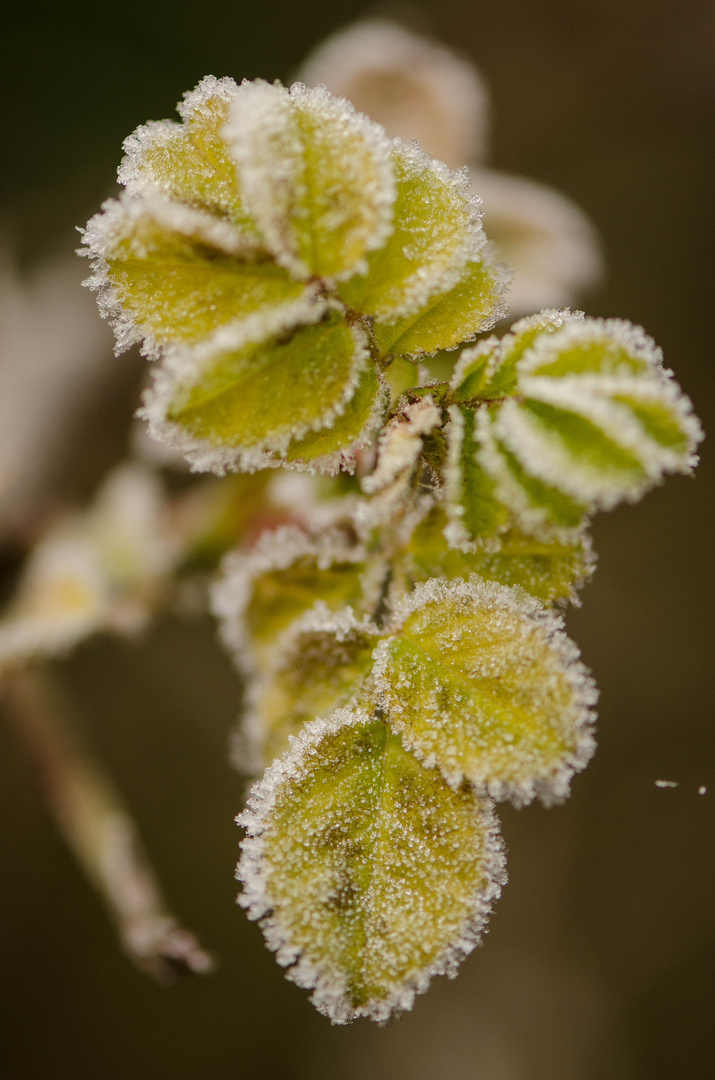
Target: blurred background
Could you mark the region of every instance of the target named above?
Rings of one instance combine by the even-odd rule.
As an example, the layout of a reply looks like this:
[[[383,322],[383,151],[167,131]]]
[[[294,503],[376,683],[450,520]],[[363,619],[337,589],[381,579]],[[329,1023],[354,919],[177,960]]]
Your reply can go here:
[[[80,649],[63,670],[92,742],[133,807],[174,908],[222,960],[217,973],[162,989],[134,971],[120,953],[102,908],[69,856],[36,795],[35,777],[11,729],[0,725],[0,1074],[13,1080],[164,1080],[288,1080],[672,1080],[715,1075],[715,869],[715,742],[712,625],[712,442],[706,441],[696,479],[674,478],[639,504],[597,518],[593,533],[600,566],[567,622],[601,690],[598,754],[561,808],[501,809],[511,875],[483,946],[464,963],[456,981],[437,980],[411,1013],[384,1031],[363,1023],[334,1029],[282,975],[257,930],[233,904],[242,782],[226,764],[225,743],[240,701],[238,683],[209,626],[165,620],[138,644],[97,638]],[[263,5],[213,0],[126,0],[119,6],[68,0],[62,4],[15,5],[14,22],[4,26],[1,241],[29,281],[43,261],[72,251],[82,224],[112,190],[122,139],[145,119],[172,116],[179,96],[206,74],[288,79],[307,52],[329,33],[364,14],[395,14],[463,52],[481,68],[493,96],[492,164],[557,187],[589,213],[603,239],[609,277],[601,291],[583,300],[588,314],[627,317],[655,336],[708,431],[714,432],[715,369],[709,332],[714,306],[715,6],[702,0],[505,0],[501,3],[430,0],[410,9],[321,0]],[[109,464],[121,457],[141,375],[137,358],[129,353],[106,368],[103,394],[78,422],[74,451],[53,455],[54,487],[75,500],[87,496]],[[11,536],[1,550],[7,577],[20,556]]]

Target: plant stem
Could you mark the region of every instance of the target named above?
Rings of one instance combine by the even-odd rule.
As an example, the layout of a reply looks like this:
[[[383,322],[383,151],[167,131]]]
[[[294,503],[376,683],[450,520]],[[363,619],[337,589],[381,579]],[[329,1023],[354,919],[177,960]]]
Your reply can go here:
[[[168,910],[158,882],[139,837],[136,825],[110,778],[82,744],[74,728],[70,710],[49,669],[36,667],[9,672],[2,687],[6,710],[22,738],[37,771],[44,798],[63,837],[104,902],[117,929],[123,949],[138,968],[161,982],[171,982],[180,972],[206,973],[214,968],[214,960]]]

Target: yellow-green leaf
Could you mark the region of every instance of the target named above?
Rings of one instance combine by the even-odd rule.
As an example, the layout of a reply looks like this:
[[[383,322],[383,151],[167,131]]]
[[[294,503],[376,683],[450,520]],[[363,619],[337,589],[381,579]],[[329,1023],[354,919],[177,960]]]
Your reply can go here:
[[[337,415],[330,426],[292,441],[285,453],[285,461],[293,463],[310,465],[316,463],[322,472],[333,474],[342,470],[353,471],[356,452],[367,444],[381,422],[385,404],[385,392],[374,365],[370,364],[361,374],[354,394],[347,403],[343,412]]]
[[[391,324],[375,323],[375,335],[378,346],[384,354],[413,355],[433,354],[441,350],[448,350],[472,339],[476,334],[489,329],[507,312],[501,294],[504,288],[504,276],[500,269],[489,264],[487,259],[472,262],[466,267],[462,279],[444,294],[432,296],[420,310]]]
[[[223,131],[237,87],[233,79],[208,76],[201,81],[194,91],[188,93],[179,108],[184,123],[180,124],[165,121],[141,126],[123,144],[126,154],[119,171],[119,179],[133,195],[156,191],[168,198],[225,219],[238,226],[257,246],[260,242],[255,226],[247,214],[242,200],[235,162],[223,136]]]
[[[89,242],[102,257],[107,286],[111,287],[113,307],[120,309],[119,323],[131,323],[152,352],[158,346],[199,343],[211,337],[218,328],[250,318],[264,317],[268,327],[300,301],[308,302],[311,295],[305,284],[291,280],[286,271],[269,260],[257,261],[244,250],[242,236],[228,222],[219,222],[179,204],[164,203],[156,199],[124,200],[89,223]]]
[[[246,204],[276,259],[298,277],[342,278],[365,270],[367,254],[383,245],[391,229],[394,186],[390,143],[383,129],[359,114],[343,99],[331,97],[323,87],[310,90],[298,83],[288,90],[278,84],[243,83],[235,95],[226,134],[236,161]]]
[[[320,601],[332,612],[349,605],[358,612],[368,609],[374,604],[380,589],[379,574],[373,575],[366,564],[367,553],[351,536],[336,528],[323,531],[319,536],[313,536],[295,527],[284,527],[263,535],[249,554],[237,553],[226,562],[222,580],[214,587],[213,600],[214,611],[220,619],[222,638],[233,652],[240,667],[250,670],[257,665],[265,669],[272,661],[278,641],[292,623]]]
[[[449,408],[450,422],[447,431],[447,462],[445,470],[445,502],[450,521],[449,538],[452,546],[468,549],[476,540],[495,535],[505,524],[508,517],[508,510],[496,495],[495,481],[478,462],[478,444],[475,438],[475,410],[454,405]]]
[[[448,520],[440,506],[435,506],[413,532],[407,551],[409,573],[414,582],[442,576],[448,579],[467,578],[474,573],[485,579],[509,586],[519,586],[544,603],[574,598],[576,590],[590,577],[594,567],[594,558],[588,536],[583,533],[568,541],[553,537],[543,539],[528,535],[512,525],[496,537],[475,546],[473,551],[466,552],[449,547],[444,535]]]
[[[501,403],[482,424],[480,461],[495,479],[500,495],[520,514],[520,503],[530,503],[529,515],[541,515],[542,521],[565,524],[564,507],[578,505],[584,510],[607,509],[624,500],[634,501],[668,472],[689,472],[695,463],[694,450],[702,434],[689,402],[662,366],[662,353],[641,329],[619,320],[560,318],[563,313],[546,312],[516,325],[526,329],[516,363],[508,362],[514,395]]]
[[[170,357],[161,370],[143,413],[151,420],[155,434],[181,447],[187,457],[202,469],[251,468],[270,464],[274,454],[283,457],[293,441],[326,428],[330,429],[345,412],[356,391],[369,357],[364,332],[357,326],[350,327],[335,313],[315,325],[304,326],[282,337],[258,335],[224,348],[180,352]],[[320,468],[320,458],[316,458],[313,465]]]
[[[373,676],[387,720],[402,734],[406,744],[428,765],[437,765],[452,785],[467,780],[492,796],[525,804],[538,794],[546,803],[565,797],[571,775],[585,766],[593,750],[590,706],[596,698],[593,684],[579,661],[576,648],[562,631],[560,620],[523,592],[473,577],[448,583],[435,578],[421,585],[397,608],[392,635],[376,648]]]
[[[500,349],[500,342],[497,337],[492,336],[462,351],[453,372],[450,384],[451,398],[457,404],[476,403],[483,400],[482,393],[489,382],[494,365]]]
[[[519,319],[502,339],[494,337],[462,352],[451,382],[453,400],[458,403],[499,399],[515,393],[517,386],[517,365],[529,348],[539,336],[553,333],[570,322],[575,322],[582,318],[582,313],[567,310],[546,309],[538,314]]]
[[[491,410],[479,409],[477,415],[477,433],[479,444],[478,459],[481,466],[494,480],[497,497],[509,507],[524,531],[540,535],[556,531],[558,535],[570,536],[582,528],[586,509],[586,499],[578,500],[567,495],[555,485],[546,482],[527,470],[522,461],[497,434]]]
[[[397,195],[394,212],[394,230],[386,244],[370,258],[367,276],[355,278],[341,286],[340,295],[351,308],[375,317],[378,322],[392,323],[405,316],[420,312],[433,296],[441,296],[460,282],[468,264],[479,260],[485,238],[479,223],[478,210],[464,177],[429,159],[418,147],[395,140],[393,160],[397,181]]]
[[[268,943],[295,983],[313,991],[312,1002],[336,1024],[364,1015],[383,1023],[392,1013],[411,1008],[415,994],[425,990],[433,974],[454,974],[459,961],[477,944],[492,901],[498,896],[504,877],[502,849],[489,803],[479,800],[467,786],[455,791],[446,784],[437,771],[424,768],[383,721],[358,709],[337,711],[329,720],[310,725],[283,760],[275,763],[252,792],[248,810],[238,819],[248,832],[237,874],[245,887],[239,901],[260,921]]]
[[[349,703],[359,691],[371,667],[373,650],[377,642],[377,629],[365,619],[357,620],[349,607],[331,616],[320,604],[295,622],[274,655],[272,664],[249,693],[249,708],[243,723],[245,756],[253,772],[257,772],[289,749],[289,736],[296,736],[307,722],[328,716],[336,709]]]

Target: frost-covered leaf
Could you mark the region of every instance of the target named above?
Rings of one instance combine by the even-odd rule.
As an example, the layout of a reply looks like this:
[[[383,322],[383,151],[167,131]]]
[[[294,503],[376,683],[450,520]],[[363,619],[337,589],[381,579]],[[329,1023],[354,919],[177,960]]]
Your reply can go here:
[[[164,121],[142,125],[124,141],[125,156],[117,177],[131,195],[158,194],[232,222],[255,245],[260,242],[254,224],[247,215],[241,195],[235,162],[230,152],[223,134],[231,103],[238,89],[233,79],[206,76],[194,90],[186,94],[178,108],[183,120],[182,124]]]
[[[433,354],[441,350],[449,350],[474,338],[476,334],[488,330],[507,313],[507,306],[502,296],[508,277],[502,268],[493,265],[486,252],[483,258],[468,264],[460,281],[445,293],[432,296],[421,309],[391,324],[376,323],[375,335],[378,346],[384,354],[410,355]]]
[[[300,327],[291,333],[265,335],[260,320],[227,335],[225,344],[220,339],[205,348],[178,351],[168,356],[145,400],[143,415],[149,419],[152,436],[179,446],[198,469],[222,472],[227,468],[251,469],[272,464],[274,455],[284,457],[293,441],[335,426],[356,393],[369,358],[365,334],[359,326],[350,326],[335,312],[317,324]],[[346,441],[349,445],[353,416],[346,417]],[[313,307],[302,313],[308,317],[322,309]],[[321,462],[317,456],[313,462],[319,469]]]
[[[370,257],[368,275],[356,277],[340,286],[340,294],[350,308],[375,317],[378,322],[392,323],[405,316],[420,312],[433,296],[442,296],[461,281],[468,265],[479,261],[486,239],[479,223],[479,204],[469,193],[465,177],[430,159],[416,146],[394,141],[393,162],[397,179],[397,194],[394,211],[394,230],[385,244]]]
[[[52,656],[67,653],[79,642],[102,627],[111,607],[111,593],[108,581],[90,541],[70,526],[58,526],[36,547],[24,572],[13,601],[0,622],[0,673],[37,656]]]
[[[477,457],[478,446],[475,436],[476,415],[474,409],[452,405],[449,410],[450,422],[447,428],[447,460],[444,472],[444,497],[450,523],[448,534],[451,545],[468,551],[478,539],[491,536],[503,529],[508,517],[508,510],[496,495],[495,483],[492,477],[480,464]]]
[[[318,467],[323,473],[336,474],[340,469],[353,472],[356,452],[369,444],[382,422],[386,401],[386,391],[374,366],[370,364],[360,375],[355,392],[346,405],[344,410],[330,426],[291,441],[285,453],[285,461],[305,468]]]
[[[284,758],[273,765],[253,791],[248,810],[238,819],[248,832],[237,874],[245,886],[239,901],[260,921],[268,943],[295,983],[313,991],[312,1002],[335,1023],[345,1023],[361,1015],[383,1022],[393,1013],[411,1008],[415,994],[425,990],[433,974],[454,974],[461,959],[473,949],[505,877],[502,847],[489,803],[478,799],[466,786],[453,791],[436,771],[424,768],[383,721],[360,709],[337,711],[330,719],[309,725]]]
[[[484,408],[477,411],[476,429],[480,446],[478,457],[479,463],[493,478],[498,496],[514,513],[521,527],[532,533],[543,534],[556,532],[564,538],[569,537],[582,528],[587,508],[584,500],[572,499],[553,485],[545,482],[528,472],[519,459],[495,433],[492,414]]]
[[[442,576],[448,579],[467,578],[473,573],[506,586],[519,586],[544,603],[575,598],[575,590],[589,578],[594,569],[594,558],[588,536],[583,533],[568,541],[556,538],[540,539],[522,532],[512,525],[494,537],[475,545],[467,552],[449,546],[444,534],[448,522],[442,509],[437,505],[427,514],[414,531],[407,549],[409,574],[414,582]]]
[[[520,319],[503,338],[491,337],[470,348],[462,350],[450,384],[453,400],[458,404],[471,402],[497,400],[517,392],[517,364],[539,335],[553,333],[567,324],[583,319],[583,313],[567,310],[547,309],[537,314]]]
[[[378,638],[378,629],[365,618],[358,621],[349,607],[334,614],[329,613],[320,601],[307,614],[294,622],[276,652],[270,667],[251,689],[240,741],[248,770],[257,773],[275,758],[283,755],[290,748],[289,736],[296,736],[307,722],[330,715],[337,708],[347,705],[359,691],[372,665],[372,653]]]
[[[235,95],[225,133],[238,166],[242,190],[247,206],[277,261],[299,278],[321,277],[339,279],[365,270],[367,254],[381,247],[391,230],[392,210],[395,195],[390,143],[383,129],[358,113],[344,100],[332,97],[323,87],[311,90],[298,83],[289,89],[259,81],[243,83]]]
[[[525,593],[474,577],[447,583],[436,578],[421,585],[399,605],[394,618],[393,635],[377,646],[373,676],[387,720],[402,734],[406,744],[429,766],[437,765],[452,785],[467,780],[492,796],[525,804],[538,794],[546,804],[566,796],[570,777],[587,763],[593,751],[590,705],[595,701],[595,688],[578,658],[578,651],[561,630],[561,621]]]
[[[662,354],[642,330],[619,320],[568,321],[562,328],[536,334],[515,365],[518,396],[504,402],[483,422],[480,461],[496,479],[499,495],[520,512],[564,524],[573,507],[609,509],[624,499],[634,501],[669,472],[689,472],[696,460],[693,452],[702,434],[689,402],[662,367]]]
[[[390,135],[397,135],[407,141],[415,140],[432,156],[455,168],[483,157],[488,125],[488,102],[486,89],[479,74],[471,63],[438,43],[417,35],[385,18],[361,21],[339,31],[324,42],[310,55],[298,75],[309,85],[323,84],[334,94],[346,97],[356,108],[384,126]]]
[[[180,541],[167,516],[162,492],[154,476],[138,466],[124,464],[109,474],[95,501],[85,512],[68,513],[54,523],[29,555],[15,593],[0,622],[0,669],[26,662],[33,657],[63,655],[88,636],[101,630],[132,634],[143,627],[165,585],[165,579],[180,555]]]
[[[375,470],[362,481],[363,489],[369,493],[374,493],[383,489],[404,475],[411,474],[418,462],[423,446],[423,438],[440,425],[442,418],[441,410],[437,406],[430,394],[407,406],[384,428],[381,434]]]
[[[223,577],[213,589],[213,608],[221,623],[222,638],[234,654],[241,669],[251,671],[257,663],[264,667],[270,663],[278,640],[294,621],[321,600],[333,612],[350,604],[355,610],[371,607],[379,592],[379,578],[374,581],[366,564],[367,551],[339,529],[326,530],[316,537],[294,527],[283,527],[263,536],[249,553],[237,553],[226,560]]]
[[[196,210],[155,197],[134,199],[126,198],[105,204],[103,213],[92,218],[83,236],[89,252],[95,261],[96,271],[89,283],[100,290],[100,305],[112,320],[121,347],[141,339],[152,356],[160,346],[199,342],[211,337],[221,326],[263,316],[267,330],[298,302],[307,303],[313,293],[302,283],[291,280],[287,272],[270,260],[257,260],[246,250],[243,236],[231,223],[216,220]]]

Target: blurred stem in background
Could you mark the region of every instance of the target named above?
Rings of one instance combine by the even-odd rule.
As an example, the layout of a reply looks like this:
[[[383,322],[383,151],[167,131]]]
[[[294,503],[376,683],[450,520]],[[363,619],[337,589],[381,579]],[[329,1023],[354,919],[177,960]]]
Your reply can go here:
[[[117,929],[123,949],[137,968],[163,983],[170,983],[181,973],[208,973],[216,966],[212,958],[170,912],[131,815],[111,780],[87,749],[76,731],[70,703],[56,676],[46,667],[33,666],[7,676],[3,686],[5,711],[18,732],[36,770],[44,799],[63,837],[103,901]]]

